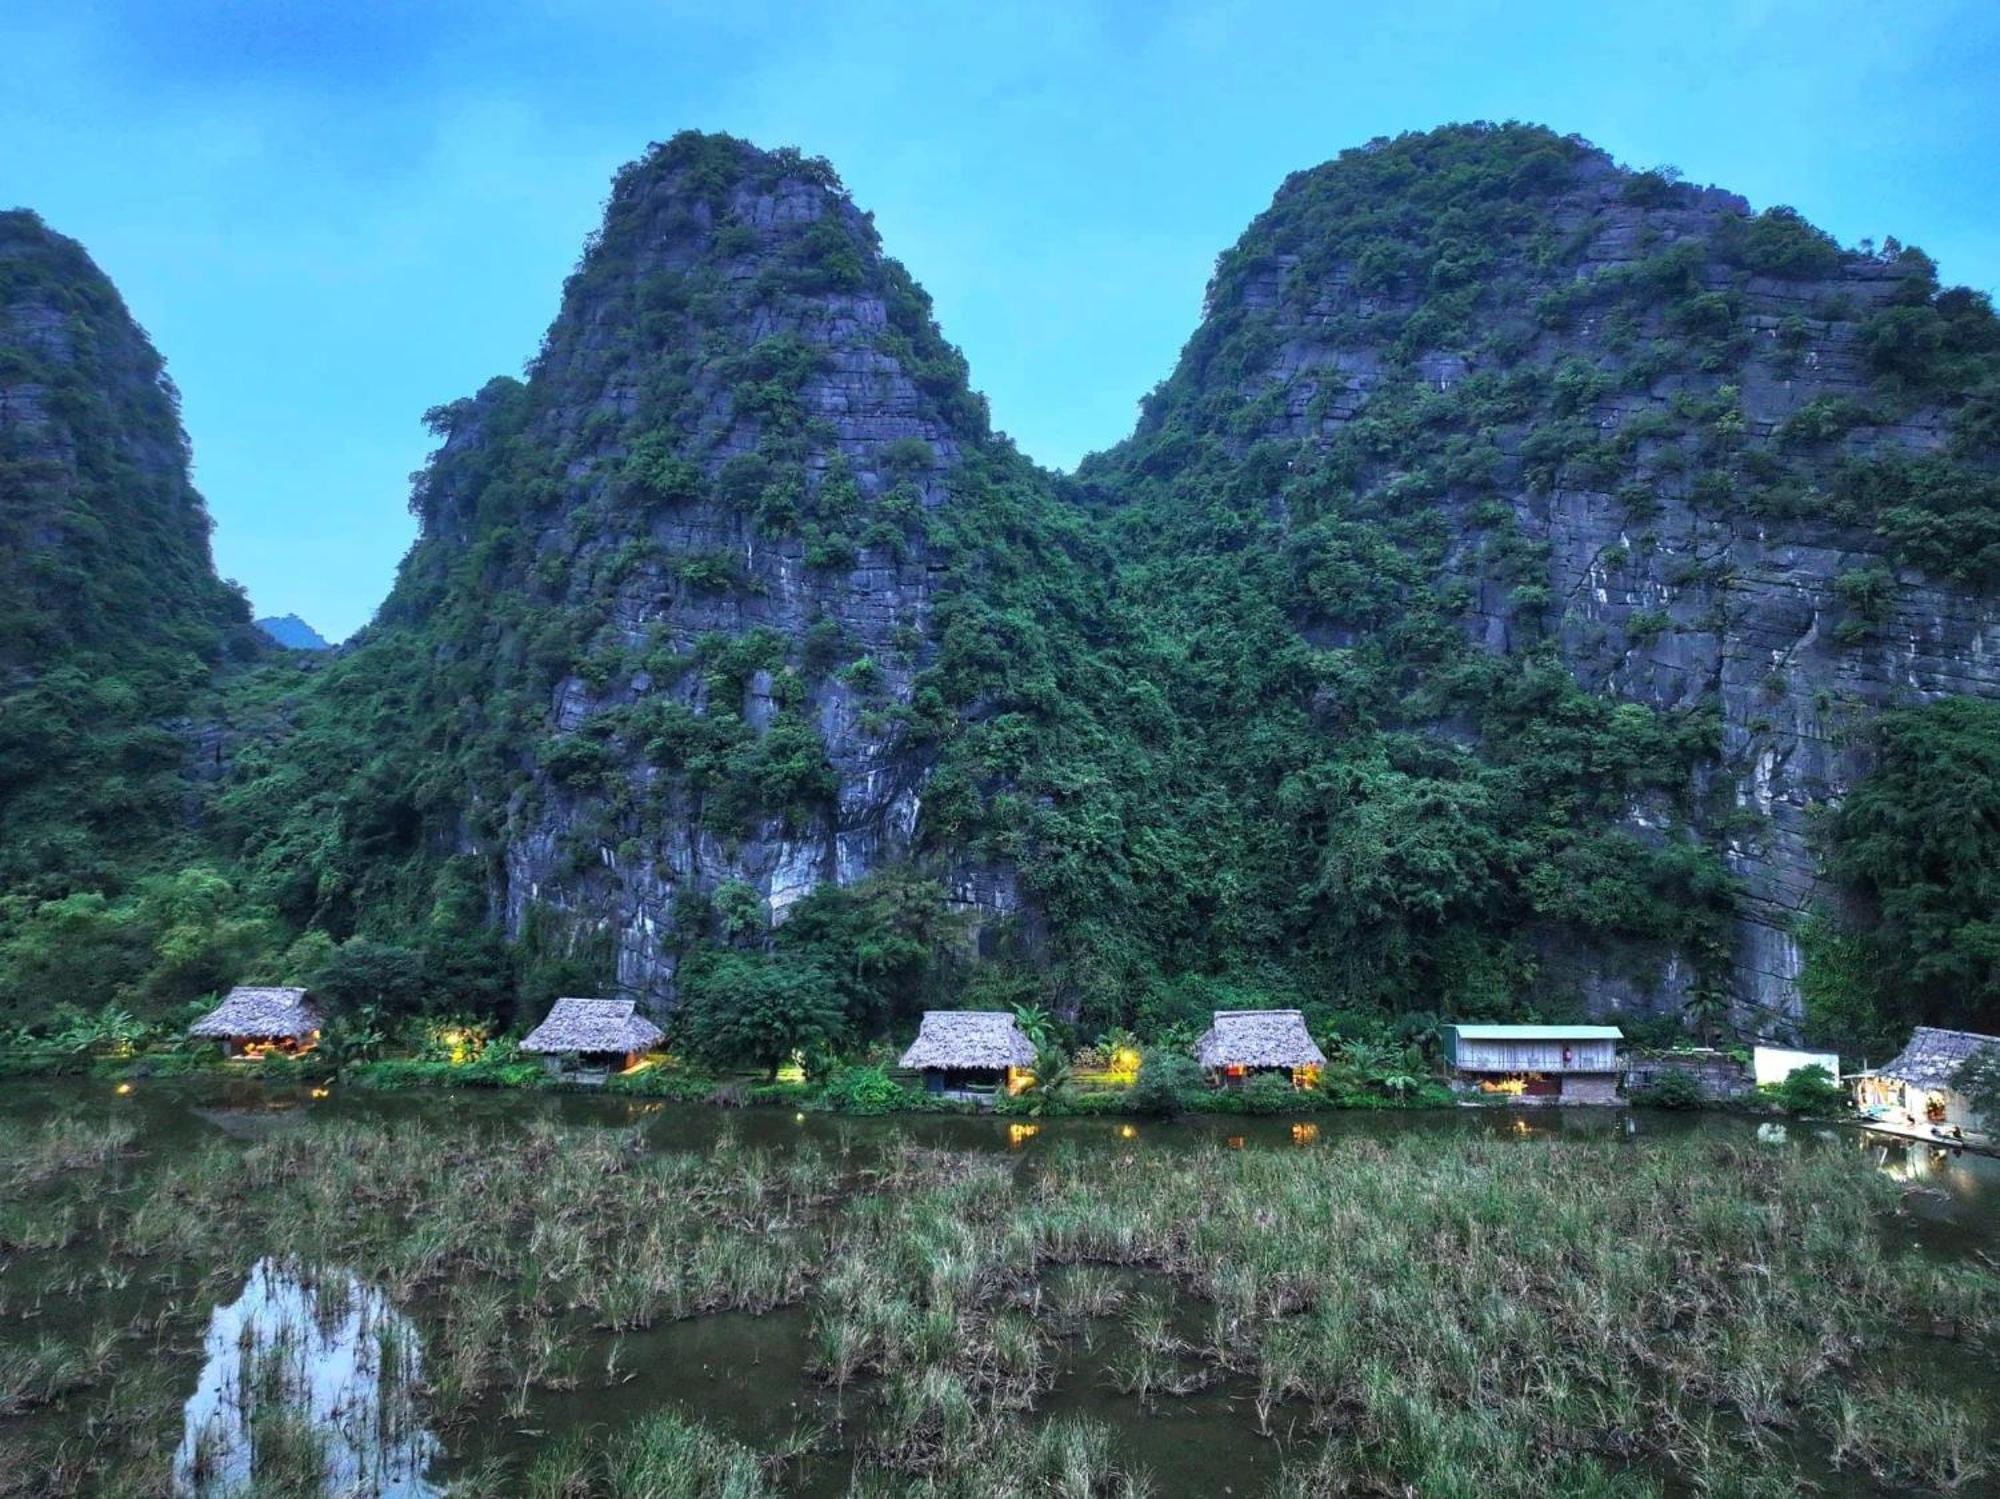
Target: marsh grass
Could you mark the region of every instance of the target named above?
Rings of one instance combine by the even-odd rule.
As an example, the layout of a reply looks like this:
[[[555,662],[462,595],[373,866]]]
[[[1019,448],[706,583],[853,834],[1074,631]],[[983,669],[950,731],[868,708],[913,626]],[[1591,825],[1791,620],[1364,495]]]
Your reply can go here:
[[[528,1499],[776,1499],[783,1491],[776,1482],[786,1467],[814,1445],[816,1435],[802,1432],[770,1454],[760,1454],[676,1412],[663,1410],[600,1440],[579,1433],[563,1438],[529,1466],[523,1491]]]
[[[172,1315],[149,1303],[100,1354],[25,1337],[38,1299],[63,1282],[198,1307],[235,1295],[249,1254],[343,1268],[327,1278],[319,1315],[337,1316],[346,1272],[419,1317],[423,1367],[396,1419],[424,1421],[476,1450],[493,1420],[534,1428],[547,1393],[617,1386],[652,1329],[682,1318],[800,1306],[830,1428],[757,1453],[680,1411],[542,1439],[530,1460],[495,1458],[505,1491],[557,1496],[779,1493],[807,1448],[853,1455],[852,1494],[1138,1496],[1149,1491],[1138,1444],[1098,1425],[1041,1414],[1058,1381],[1082,1379],[1151,1409],[1222,1387],[1246,1408],[1245,1430],[1288,1438],[1277,1494],[1652,1497],[1665,1489],[1756,1499],[1804,1481],[1802,1462],[1834,1463],[1883,1483],[1969,1491],[1993,1471],[1991,1392],[1924,1378],[1923,1348],[1940,1333],[1991,1350],[2000,1320],[2000,1281],[1986,1268],[1891,1253],[1878,1229],[1894,1188],[1838,1151],[1772,1151],[1719,1139],[1357,1142],[1305,1151],[1122,1152],[1116,1162],[1064,1147],[1025,1158],[928,1149],[899,1134],[879,1151],[751,1148],[728,1131],[708,1152],[652,1152],[636,1130],[455,1126],[415,1135],[374,1123],[318,1119],[310,1127],[148,1162],[128,1192],[90,1192],[93,1174],[130,1172],[133,1137],[74,1128],[12,1144],[0,1166],[0,1239],[93,1246],[81,1267],[38,1247],[0,1280],[0,1409],[61,1407],[171,1334]],[[283,1473],[304,1462],[306,1436],[285,1427],[284,1369],[271,1367],[263,1438]],[[169,1422],[120,1427],[128,1459]],[[382,1367],[405,1368],[400,1329],[383,1326]],[[1890,1395],[1878,1376],[1893,1348],[1904,1382]],[[92,1471],[64,1448],[65,1474]]]

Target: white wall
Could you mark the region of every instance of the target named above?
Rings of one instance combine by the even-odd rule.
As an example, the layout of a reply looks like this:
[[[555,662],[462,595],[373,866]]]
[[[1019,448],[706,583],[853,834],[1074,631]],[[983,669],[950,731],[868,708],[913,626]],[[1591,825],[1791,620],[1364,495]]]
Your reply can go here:
[[[1794,1071],[1809,1065],[1818,1065],[1826,1069],[1836,1083],[1841,1078],[1838,1054],[1813,1052],[1758,1046],[1753,1051],[1754,1080],[1760,1086],[1782,1082]]]

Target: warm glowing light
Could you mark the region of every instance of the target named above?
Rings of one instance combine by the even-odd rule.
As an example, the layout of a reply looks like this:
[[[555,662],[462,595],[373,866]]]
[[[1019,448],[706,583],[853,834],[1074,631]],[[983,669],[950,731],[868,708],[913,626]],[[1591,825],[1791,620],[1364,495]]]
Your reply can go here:
[[[1006,1075],[1005,1090],[1009,1096],[1018,1096],[1033,1086],[1035,1081],[1034,1073],[1030,1069],[1009,1067]]]
[[[1128,1140],[1137,1139],[1138,1131],[1135,1125],[1128,1123],[1120,1126],[1119,1133],[1122,1139]]]
[[[795,1123],[804,1124],[806,1120],[806,1115],[803,1111],[795,1113]]]
[[[325,1086],[319,1086],[311,1089],[311,1096],[316,1099],[323,1099],[330,1096],[330,1088]]]
[[[618,1076],[628,1076],[641,1072],[655,1065],[654,1059],[650,1057],[642,1057],[622,1069]]]
[[[447,1025],[432,1031],[432,1045],[443,1051],[449,1064],[457,1066],[478,1060],[486,1045],[487,1035],[482,1028],[454,1025]]]
[[[1111,1053],[1109,1070],[1113,1077],[1127,1082],[1135,1080],[1142,1060],[1141,1054],[1135,1049],[1127,1047],[1118,1049]]]
[[[321,1033],[314,1031],[300,1038],[288,1038],[244,1039],[237,1054],[238,1058],[246,1060],[260,1060],[272,1056],[293,1056],[302,1055],[313,1050]]]
[[[1298,1145],[1306,1145],[1316,1142],[1321,1134],[1319,1124],[1312,1122],[1298,1122],[1291,1126],[1292,1141]]]
[[[1040,1133],[1040,1125],[1029,1123],[1014,1123],[1009,1125],[1008,1134],[1010,1148],[1018,1148]]]
[[[1508,1078],[1497,1081],[1482,1079],[1477,1087],[1482,1093],[1518,1096],[1525,1094],[1527,1084],[1524,1078]]]
[[[1319,1085],[1323,1070],[1316,1064],[1294,1069],[1294,1084],[1299,1087],[1314,1088]]]
[[[119,1082],[115,1088],[115,1092],[119,1095],[123,1096],[132,1094],[134,1090],[133,1085],[129,1082]]]
[[[1246,1137],[1239,1135],[1234,1135],[1226,1138],[1225,1143],[1230,1149],[1244,1149],[1246,1142]]]

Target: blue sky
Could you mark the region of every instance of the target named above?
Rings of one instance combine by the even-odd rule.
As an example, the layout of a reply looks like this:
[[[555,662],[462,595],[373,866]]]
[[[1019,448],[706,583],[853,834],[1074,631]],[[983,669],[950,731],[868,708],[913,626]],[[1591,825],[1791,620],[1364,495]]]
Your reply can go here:
[[[828,156],[935,303],[1002,426],[1036,459],[1060,467],[1119,438],[1194,326],[1208,269],[1288,174],[1376,135],[1472,118],[1525,118],[1589,137],[1633,165],[1672,164],[1765,204],[1788,202],[1847,241],[1892,233],[1933,253],[1948,280],[2000,284],[2000,4],[1691,0],[1669,3],[1268,3],[700,4],[530,0],[495,6],[416,0],[7,0],[0,22],[0,206],[27,205],[92,251],[161,348],[180,387],[222,571],[248,585],[259,612],[296,611],[335,637],[366,622],[412,537],[406,482],[428,450],[420,413],[520,367],[534,350],[616,166],[684,126],[720,130]]]

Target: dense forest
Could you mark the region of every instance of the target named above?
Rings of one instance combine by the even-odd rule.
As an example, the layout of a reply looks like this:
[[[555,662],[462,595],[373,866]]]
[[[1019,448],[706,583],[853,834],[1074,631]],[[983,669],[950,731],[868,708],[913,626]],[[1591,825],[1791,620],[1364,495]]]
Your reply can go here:
[[[84,253],[21,212],[0,220],[0,1021],[43,1025],[64,1006],[167,1014],[239,979],[311,981],[335,1007],[526,1019],[557,993],[633,992],[709,1050],[848,1043],[900,1027],[925,1003],[1039,1005],[1090,1033],[1181,1028],[1217,1005],[1303,1005],[1327,1023],[1618,1012],[1640,1027],[1807,1038],[1877,1055],[1916,1019],[2000,1030],[2000,619],[2000,321],[1908,246],[1843,248],[1793,213],[1615,164],[1586,143],[1534,127],[1469,125],[1374,142],[1293,177],[1216,268],[1203,321],[1126,440],[1065,476],[1038,469],[997,432],[923,295],[822,160],[690,132],[625,167],[528,373],[426,415],[440,443],[411,497],[421,532],[374,624],[339,653],[290,655],[256,642],[241,597],[214,577],[171,392],[157,358]]]

